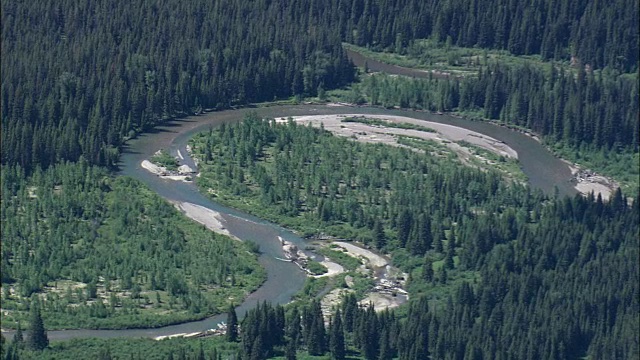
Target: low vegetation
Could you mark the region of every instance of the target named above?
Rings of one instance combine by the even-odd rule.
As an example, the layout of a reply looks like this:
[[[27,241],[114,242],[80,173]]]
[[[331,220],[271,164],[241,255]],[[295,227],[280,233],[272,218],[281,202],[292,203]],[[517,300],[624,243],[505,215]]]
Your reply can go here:
[[[127,177],[112,177],[102,169],[81,164],[60,164],[26,178],[19,168],[2,167],[2,327],[15,327],[19,320],[24,326],[30,305],[34,299],[39,299],[42,305],[42,315],[47,329],[72,328],[109,328],[152,327],[198,319],[226,310],[229,302],[238,303],[265,280],[265,276],[249,246],[214,233],[191,221],[139,182]]]
[[[165,168],[170,171],[176,171],[178,167],[178,161],[165,150],[164,149],[158,151],[151,159],[152,162],[156,164]]]
[[[400,122],[386,121],[382,119],[365,117],[366,116],[354,116],[352,117],[347,117],[342,120],[342,122],[353,122],[376,126],[392,128],[408,129],[421,131],[426,132],[436,132],[435,130],[425,126],[415,124]]]

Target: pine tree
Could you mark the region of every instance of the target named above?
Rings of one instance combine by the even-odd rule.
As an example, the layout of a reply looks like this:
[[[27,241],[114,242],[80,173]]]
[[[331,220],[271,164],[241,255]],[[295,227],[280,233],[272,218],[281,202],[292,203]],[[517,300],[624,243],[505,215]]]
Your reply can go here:
[[[386,236],[381,221],[376,221],[373,232],[375,245],[377,249],[381,249],[385,247],[387,242]]]
[[[325,350],[325,337],[326,337],[323,318],[319,302],[314,300],[310,307],[308,316],[310,317],[309,332],[307,343],[308,351],[310,355],[316,355],[316,356],[324,354]]]
[[[337,360],[341,360],[345,358],[346,353],[345,346],[344,331],[343,329],[340,310],[338,309],[336,313],[333,321],[331,325],[330,338],[330,351],[333,359]]]
[[[238,337],[238,321],[235,309],[231,304],[228,309],[227,324],[227,329],[226,338],[228,342],[236,342]]]
[[[439,271],[439,275],[438,278],[440,283],[442,284],[446,284],[448,279],[447,271],[445,266],[441,266]]]
[[[21,347],[24,343],[24,338],[23,333],[20,322],[18,322],[17,325],[17,330],[13,338],[13,344],[17,347]]]
[[[197,360],[206,360],[204,351],[202,342],[200,342],[200,346],[198,355]]]
[[[258,336],[254,339],[249,358],[251,360],[260,360],[265,358],[264,353],[265,353],[262,338],[262,336]]]
[[[296,354],[296,343],[294,339],[290,339],[286,342],[285,355],[286,360],[295,360],[297,359]]]
[[[299,312],[297,307],[294,307],[291,313],[289,320],[286,325],[286,334],[289,338],[289,342],[293,348],[295,354],[295,350],[300,342],[301,326],[301,320]]]
[[[28,339],[27,343],[29,348],[36,350],[42,350],[48,346],[49,342],[43,322],[41,315],[39,304],[34,302],[32,303],[30,319],[30,326]]]
[[[365,359],[372,360],[377,359],[379,351],[379,339],[380,333],[379,331],[377,317],[372,303],[370,303],[366,311],[363,315],[360,326],[358,330],[362,333],[362,338],[361,349]]]
[[[433,263],[433,262],[430,257],[426,256],[425,256],[423,265],[421,271],[422,279],[427,282],[432,282],[434,278]]]

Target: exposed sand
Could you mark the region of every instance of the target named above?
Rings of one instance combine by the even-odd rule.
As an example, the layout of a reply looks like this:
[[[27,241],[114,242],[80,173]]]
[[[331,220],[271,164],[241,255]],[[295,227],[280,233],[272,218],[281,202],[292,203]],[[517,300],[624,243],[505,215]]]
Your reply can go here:
[[[504,143],[491,137],[469,130],[451,125],[438,123],[401,116],[381,115],[366,115],[366,118],[378,119],[393,123],[406,123],[428,127],[436,132],[431,132],[409,129],[376,126],[355,122],[341,122],[348,117],[363,117],[359,114],[343,114],[339,115],[316,115],[291,117],[294,121],[304,124],[310,123],[314,126],[323,125],[325,129],[337,135],[348,137],[354,137],[359,141],[373,143],[381,143],[398,146],[396,136],[401,135],[437,141],[451,148],[458,153],[464,148],[454,142],[465,141],[483,148],[501,156],[518,158],[517,152]],[[285,122],[287,118],[282,118],[276,121]]]
[[[322,298],[320,303],[322,312],[326,322],[330,316],[334,313],[333,309],[340,305],[345,295],[354,291],[350,289],[337,288],[332,290]]]
[[[619,187],[617,183],[611,179],[595,173],[589,170],[583,170],[577,165],[568,163],[574,180],[576,181],[575,189],[584,195],[589,195],[592,191],[597,199],[598,194],[600,194],[603,200],[608,200],[615,189]]]
[[[186,202],[172,202],[176,208],[182,212],[188,217],[197,222],[203,225],[209,229],[217,233],[228,236],[236,240],[240,240],[231,234],[223,225],[225,221],[223,217],[217,212],[202,206]]]
[[[162,167],[154,164],[148,160],[143,160],[141,164],[142,167],[152,173],[160,176],[166,174],[167,170],[165,167]]]
[[[384,294],[375,292],[367,293],[367,296],[359,302],[362,305],[367,306],[372,303],[376,311],[382,311],[386,309],[391,309],[397,307],[405,302],[405,298],[401,296],[393,296],[388,294]]]
[[[368,261],[371,266],[379,268],[387,265],[388,261],[381,256],[376,254],[371,251],[362,248],[355,245],[351,243],[339,241],[334,241],[332,243],[346,250],[350,256],[357,258],[362,257]]]
[[[577,184],[576,183],[575,187],[580,193],[584,195],[588,195],[589,193],[593,192],[596,198],[600,194],[603,200],[608,200],[611,195],[611,191],[610,187],[601,183],[595,182],[581,182]]]
[[[318,275],[313,276],[317,278],[324,277],[329,277],[338,275],[346,271],[345,270],[341,265],[331,261],[329,258],[325,258],[323,261],[319,262],[321,264],[325,266],[328,270],[328,272],[324,274]]]

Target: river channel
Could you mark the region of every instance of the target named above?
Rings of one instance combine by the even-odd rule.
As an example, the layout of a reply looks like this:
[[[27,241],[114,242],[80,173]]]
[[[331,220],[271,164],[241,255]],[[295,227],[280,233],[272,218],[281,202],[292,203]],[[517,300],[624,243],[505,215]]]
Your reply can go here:
[[[186,159],[182,162],[194,167],[193,162],[186,150],[187,141],[196,133],[217,126],[224,122],[240,121],[246,113],[256,111],[260,116],[277,118],[289,116],[338,114],[346,113],[357,114],[381,114],[405,116],[458,126],[490,136],[504,142],[517,152],[523,171],[529,178],[529,185],[551,195],[556,187],[560,195],[574,195],[576,191],[570,181],[571,173],[566,163],[555,157],[543,146],[529,136],[493,124],[422,112],[362,107],[311,105],[288,105],[261,108],[230,110],[215,112],[172,121],[128,142],[121,157],[120,174],[133,177],[141,181],[167,200],[189,202],[209,208],[221,214],[230,233],[241,239],[257,241],[261,249],[260,263],[267,271],[268,279],[258,290],[250,295],[237,309],[239,317],[258,302],[265,300],[275,304],[283,304],[289,302],[293,294],[300,290],[306,276],[293,264],[275,259],[283,255],[278,236],[297,245],[303,250],[306,241],[295,234],[277,225],[236,210],[220,205],[201,194],[193,183],[178,182],[160,178],[143,169],[140,164],[144,160],[150,158],[158,149],[168,149],[173,155],[179,151]],[[100,330],[69,330],[51,331],[47,334],[51,340],[61,340],[85,337],[152,337],[182,333],[200,332],[212,328],[225,319],[225,314],[198,321],[150,329]]]

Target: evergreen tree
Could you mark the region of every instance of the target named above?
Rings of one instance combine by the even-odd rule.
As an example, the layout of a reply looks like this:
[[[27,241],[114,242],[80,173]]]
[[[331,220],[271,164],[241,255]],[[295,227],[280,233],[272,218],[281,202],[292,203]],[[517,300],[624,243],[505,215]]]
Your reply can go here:
[[[421,271],[422,279],[424,281],[429,283],[433,281],[434,277],[433,262],[430,256],[425,256]]]
[[[308,310],[308,316],[310,320],[309,325],[309,333],[307,343],[308,351],[310,355],[318,356],[324,354],[325,350],[326,333],[325,332],[324,322],[319,301],[313,300]]]
[[[228,342],[236,342],[238,338],[238,321],[235,309],[232,303],[229,307],[227,317],[227,329],[226,338]]]
[[[296,344],[294,339],[289,338],[286,343],[285,352],[285,356],[286,360],[296,360],[297,358],[296,354],[297,350]]]
[[[341,313],[339,309],[335,312],[335,315],[331,324],[330,335],[330,351],[333,359],[338,360],[343,360],[346,355],[344,332],[342,324]]]
[[[374,227],[373,231],[374,239],[374,243],[377,249],[383,249],[386,245],[387,241],[381,221],[376,221]]]
[[[23,331],[20,322],[18,321],[17,325],[17,329],[15,335],[14,333],[13,342],[14,346],[20,348],[24,344],[24,340]]]
[[[43,321],[41,315],[39,303],[34,301],[31,305],[30,326],[28,335],[27,344],[30,349],[37,350],[42,350],[48,346],[49,342],[46,331],[44,327]]]

